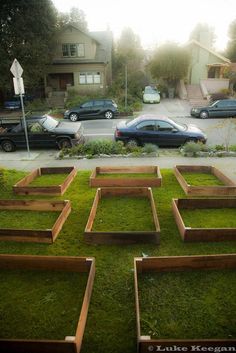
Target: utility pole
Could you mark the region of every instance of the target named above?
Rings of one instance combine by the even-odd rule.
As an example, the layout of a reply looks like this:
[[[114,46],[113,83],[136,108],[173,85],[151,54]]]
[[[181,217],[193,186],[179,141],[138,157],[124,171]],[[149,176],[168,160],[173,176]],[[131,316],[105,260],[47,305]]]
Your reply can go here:
[[[128,90],[127,75],[127,62],[125,65],[125,109],[127,109],[127,98]]]

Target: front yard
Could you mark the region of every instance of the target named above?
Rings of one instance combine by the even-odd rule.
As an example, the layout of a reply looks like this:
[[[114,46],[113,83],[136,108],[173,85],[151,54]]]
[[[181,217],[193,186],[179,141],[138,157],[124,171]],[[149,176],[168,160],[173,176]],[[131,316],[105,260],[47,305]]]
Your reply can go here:
[[[187,198],[171,170],[161,170],[163,181],[162,187],[152,187],[153,194],[161,229],[160,244],[110,245],[88,245],[84,239],[84,232],[96,191],[88,185],[91,172],[79,171],[74,180],[63,196],[58,197],[46,196],[17,196],[12,193],[12,186],[27,174],[23,172],[6,171],[5,187],[1,187],[1,199],[71,200],[72,210],[54,244],[46,244],[7,242],[0,241],[0,253],[5,254],[60,255],[96,257],[96,274],[81,353],[134,353],[136,349],[136,329],[133,261],[134,257],[149,256],[225,254],[236,253],[236,243],[231,241],[204,243],[184,243],[181,238],[171,208],[172,198]],[[200,271],[192,275],[192,271],[183,275],[166,274],[155,277],[147,277],[143,285],[143,289],[151,287],[152,291],[143,298],[146,309],[141,318],[141,324],[147,335],[154,334],[155,338],[202,338],[203,329],[205,338],[236,338],[235,299],[230,293],[236,293],[235,273],[231,272],[226,275],[224,270],[210,273],[208,278],[203,278]],[[19,281],[19,272],[8,275],[4,271],[0,271],[0,326],[1,338],[41,337],[44,333],[45,326],[51,325],[51,305],[54,304],[59,328],[55,328],[56,333],[60,330],[60,337],[64,335],[73,335],[73,329],[78,318],[77,305],[72,299],[78,292],[77,288],[70,287],[73,278],[52,278],[42,273],[38,285],[42,292],[39,298],[36,290],[31,292],[30,301],[44,304],[39,307],[30,306],[32,310],[31,317],[40,317],[38,326],[30,327],[30,323],[24,326],[23,331],[19,326],[23,316],[27,322],[29,305],[28,300],[16,285]],[[112,203],[111,199],[104,203],[97,217],[96,229],[102,229],[117,226],[124,228],[124,218],[129,220],[129,227],[136,223],[136,209],[132,199],[127,204],[124,199],[120,199],[118,204]],[[210,217],[217,218],[219,225],[222,218],[227,225],[227,217],[232,220],[235,214],[216,211],[220,213],[207,216],[210,224]],[[142,217],[150,210],[142,199],[139,205],[141,212],[139,217],[142,223]],[[33,274],[25,274],[23,279],[25,292],[33,278]],[[11,214],[4,211],[4,225],[14,223]],[[196,291],[196,287],[199,295],[193,306],[189,299]],[[172,301],[178,297],[173,311]],[[40,184],[49,182],[42,177]],[[58,181],[51,176],[52,185]],[[49,335],[55,335],[51,326]],[[27,217],[23,219],[24,225],[28,223]],[[144,229],[149,229],[150,219]],[[158,284],[158,292],[156,297],[156,280]],[[50,309],[43,309],[47,303]],[[19,308],[18,312],[13,311],[15,307]],[[38,221],[36,214],[34,222]],[[167,319],[171,313],[171,320]],[[82,285],[85,279],[81,278]],[[65,325],[60,326],[63,320]],[[64,296],[63,301],[59,299]]]

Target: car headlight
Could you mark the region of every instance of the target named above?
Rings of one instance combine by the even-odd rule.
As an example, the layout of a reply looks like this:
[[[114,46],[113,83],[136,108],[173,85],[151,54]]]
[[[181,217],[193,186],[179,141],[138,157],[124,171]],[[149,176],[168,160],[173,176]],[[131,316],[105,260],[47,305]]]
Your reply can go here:
[[[191,110],[195,113],[198,113],[199,111],[199,109],[198,108],[194,108]]]
[[[69,112],[69,110],[66,110],[64,114],[68,114]]]

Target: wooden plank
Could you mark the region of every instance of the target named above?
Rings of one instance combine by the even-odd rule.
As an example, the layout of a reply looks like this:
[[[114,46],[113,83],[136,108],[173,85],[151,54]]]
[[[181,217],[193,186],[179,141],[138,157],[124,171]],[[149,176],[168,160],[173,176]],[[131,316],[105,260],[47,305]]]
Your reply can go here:
[[[116,244],[123,245],[140,243],[144,243],[151,242],[149,243],[159,244],[160,240],[160,226],[158,220],[154,201],[151,190],[150,188],[143,188],[139,187],[133,188],[98,188],[95,197],[85,229],[84,234],[86,243],[99,244],[106,244],[111,245]],[[92,231],[94,220],[96,216],[97,208],[101,197],[110,197],[123,196],[121,195],[136,197],[143,196],[149,198],[154,223],[155,229],[154,231],[141,231],[143,232],[135,231],[110,231],[108,232],[104,231],[100,232]]]
[[[88,263],[86,258],[81,257],[69,256],[50,256],[28,255],[18,255],[0,254],[0,269],[20,269],[48,270],[65,271],[84,272],[88,272],[90,268],[90,263]]]
[[[69,215],[71,211],[71,205],[70,201],[66,200],[65,202],[64,200],[64,207],[61,212],[61,213],[57,219],[53,227],[52,228],[51,233],[52,231],[52,238],[54,242],[63,226]]]
[[[98,188],[93,202],[93,204],[90,213],[85,229],[85,233],[87,233],[91,232],[93,225],[96,214],[97,209],[99,201],[101,196],[100,195],[100,191]]]
[[[58,196],[63,195],[75,177],[77,173],[75,167],[46,167],[42,168],[38,168],[32,172],[27,176],[13,186],[13,190],[16,194],[23,195],[54,195]],[[41,175],[52,174],[64,174],[67,173],[69,174],[61,185],[41,186],[30,186],[30,183],[35,179]]]
[[[81,310],[76,332],[76,336],[70,341],[64,340],[44,340],[0,339],[0,351],[5,353],[20,353],[18,352],[27,353],[49,353],[53,352],[58,353],[79,353],[81,348],[87,317],[89,305],[91,297],[95,273],[95,258],[89,258],[54,256],[15,255],[0,255],[0,269],[34,270],[48,270],[82,272],[88,272],[88,278]]]
[[[176,165],[174,168],[174,173],[180,185],[186,194],[192,196],[236,196],[236,183],[235,183],[216,168],[212,166],[208,166]],[[212,174],[217,178],[224,183],[224,185],[208,186],[197,186],[189,185],[182,174],[183,172],[196,173],[196,172],[201,173]]]
[[[213,166],[212,167],[212,174],[216,176],[216,178],[217,178],[222,181],[225,185],[230,186],[236,187],[236,183],[235,183],[229,178],[219,170]]]
[[[63,195],[73,181],[77,174],[77,171],[75,167],[73,167],[70,172],[66,179],[65,180],[63,184],[62,182],[61,189],[61,195]]]
[[[35,178],[39,176],[39,169],[36,169],[34,170],[28,175],[23,178],[13,186],[13,188],[14,192],[18,193],[19,189],[19,187],[23,187],[31,183]]]
[[[80,352],[76,349],[76,344],[73,342],[60,341],[38,340],[6,340],[0,339],[0,351],[4,353],[53,353],[76,353]]]
[[[90,177],[90,187],[130,187],[161,186],[162,180],[160,170],[158,166],[131,166],[127,167],[121,166],[114,167],[96,167],[92,173]],[[127,178],[123,177],[117,178],[99,178],[99,174],[120,174],[120,173],[124,174],[125,173],[130,174],[135,173],[133,174],[148,173],[153,174],[153,178]]]
[[[206,270],[211,269],[217,270],[226,269],[231,269],[236,267],[236,254],[228,254],[224,255],[210,255],[180,256],[168,256],[145,258],[134,258],[134,278],[135,296],[136,312],[137,334],[137,349],[138,353],[144,353],[166,351],[182,351],[186,352],[201,351],[208,351],[207,347],[212,348],[208,350],[214,351],[214,347],[228,347],[235,348],[236,344],[236,339],[195,339],[191,340],[175,339],[153,339],[149,336],[142,336],[140,321],[141,323],[139,299],[138,276],[145,272],[188,271],[192,271],[196,269]]]
[[[230,208],[236,208],[236,199],[177,199],[179,200],[173,199],[172,202],[172,209],[177,226],[179,230],[181,236],[184,241],[190,242],[205,241],[203,242],[218,241],[236,241],[236,228],[196,228],[186,227],[180,212],[181,209],[206,209],[213,208],[211,209]]]
[[[186,227],[184,223],[178,208],[178,200],[176,199],[172,199],[172,209],[177,226],[179,230],[181,236],[183,240],[185,239],[185,235]]]
[[[36,200],[0,200],[0,209],[10,211],[16,210],[39,211],[46,211],[50,212],[61,211],[61,213],[55,223],[52,229],[43,230],[37,229],[20,229],[0,228],[0,240],[8,241],[31,242],[48,243],[52,243],[56,239],[71,210],[70,201],[58,201]]]
[[[223,255],[204,255],[182,256],[167,256],[144,258],[135,258],[142,262],[138,264],[140,265],[142,272],[151,271],[157,272],[164,271],[179,271],[199,269],[205,270],[210,269],[227,269],[236,267],[236,254],[225,254]]]
[[[92,257],[91,259],[86,259],[86,261],[89,267],[89,274],[85,292],[81,310],[79,319],[76,331],[75,340],[75,341],[78,353],[79,352],[81,348],[83,336],[86,324],[89,306],[92,293],[93,286],[95,274],[95,261]]]
[[[158,220],[156,208],[153,195],[152,190],[151,188],[148,188],[148,195],[151,205],[151,209],[154,223],[156,232],[159,233],[160,233],[160,227],[159,220]]]

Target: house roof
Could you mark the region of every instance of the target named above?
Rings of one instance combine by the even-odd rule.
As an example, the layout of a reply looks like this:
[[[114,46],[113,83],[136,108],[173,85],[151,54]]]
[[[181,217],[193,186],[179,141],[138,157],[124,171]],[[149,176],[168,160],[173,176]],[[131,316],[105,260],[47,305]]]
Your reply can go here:
[[[217,57],[223,61],[224,61],[229,64],[232,62],[227,58],[211,49],[210,49],[207,47],[201,44],[201,43],[194,39],[190,40],[185,46],[196,45],[207,51],[213,55]]]
[[[66,63],[106,63],[111,61],[112,43],[113,41],[112,32],[110,31],[86,32],[82,31],[76,24],[72,23],[68,24],[63,27],[62,31],[66,28],[71,27],[75,28],[77,30],[93,40],[97,43],[95,59],[87,59],[69,58],[65,59],[66,58],[60,59],[53,60],[54,63]]]

